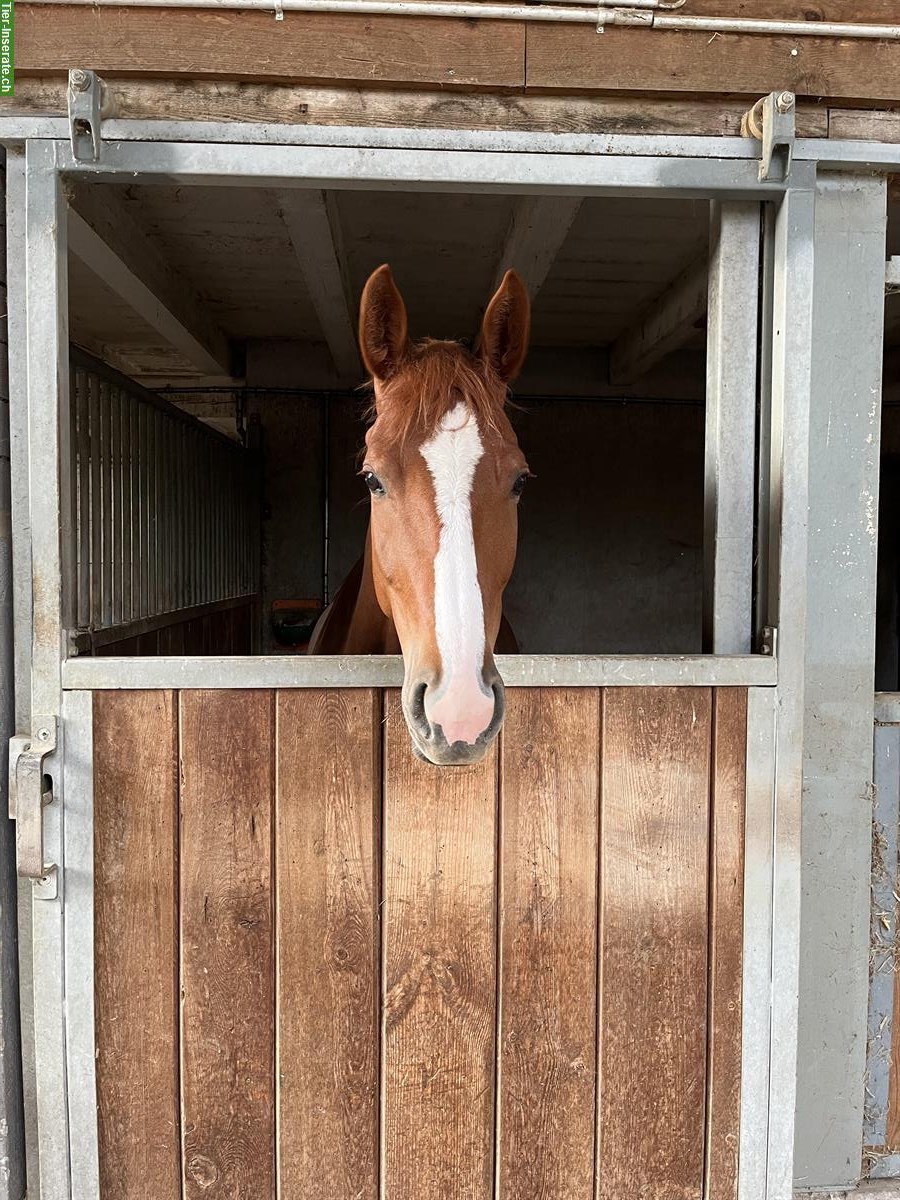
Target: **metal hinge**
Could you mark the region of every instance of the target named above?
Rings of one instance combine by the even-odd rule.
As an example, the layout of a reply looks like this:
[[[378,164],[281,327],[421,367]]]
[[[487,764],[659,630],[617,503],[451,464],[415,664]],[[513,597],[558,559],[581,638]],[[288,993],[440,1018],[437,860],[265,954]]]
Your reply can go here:
[[[44,768],[45,759],[56,751],[58,732],[57,720],[54,716],[35,719],[33,735],[17,735],[9,740],[9,802],[10,816],[16,821],[16,855],[17,871],[20,876],[41,882],[41,894],[48,898],[56,893],[56,865],[44,862],[43,810],[53,799],[52,783]]]
[[[99,161],[101,146],[101,115],[103,84],[99,76],[94,71],[72,68],[69,72],[67,95],[70,136],[73,155],[77,161],[94,162]]]
[[[796,99],[794,93],[786,90],[771,93],[759,100],[742,118],[741,127],[742,136],[755,138],[761,142],[761,157],[759,171],[759,180],[785,182],[790,173],[795,137],[795,117]]]

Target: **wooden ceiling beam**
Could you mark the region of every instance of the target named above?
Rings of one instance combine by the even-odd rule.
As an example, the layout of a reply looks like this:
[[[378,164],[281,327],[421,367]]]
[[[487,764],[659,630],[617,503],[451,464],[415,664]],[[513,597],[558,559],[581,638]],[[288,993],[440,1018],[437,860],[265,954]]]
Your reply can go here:
[[[232,355],[228,339],[212,318],[188,282],[165,259],[119,198],[108,188],[95,188],[80,192],[76,207],[70,208],[68,220],[68,248],[96,276],[165,340],[206,375],[231,377],[232,373]]]
[[[297,189],[277,193],[277,204],[286,227],[303,277],[338,375],[349,383],[358,382],[362,373],[356,334],[356,309],[350,300],[339,220],[331,197],[322,191],[314,189]]]
[[[614,384],[630,384],[645,374],[656,364],[686,343],[697,329],[707,310],[708,294],[708,268],[706,258],[700,258],[684,270],[665,291],[635,322],[621,333],[610,349],[610,381]]]
[[[512,218],[497,263],[488,300],[499,286],[506,271],[511,268],[516,270],[523,280],[533,303],[541,288],[577,215],[582,202],[581,197],[522,196],[516,202]],[[474,337],[477,344],[478,332]]]

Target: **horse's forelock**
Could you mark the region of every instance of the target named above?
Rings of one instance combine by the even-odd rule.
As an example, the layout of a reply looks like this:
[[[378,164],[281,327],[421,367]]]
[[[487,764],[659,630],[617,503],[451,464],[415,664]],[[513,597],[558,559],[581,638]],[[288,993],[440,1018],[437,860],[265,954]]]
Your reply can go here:
[[[436,430],[443,418],[462,401],[469,406],[482,429],[497,430],[499,416],[506,402],[507,388],[494,374],[490,366],[474,356],[461,343],[426,340],[414,346],[394,377],[381,383],[371,414],[384,422],[385,433],[402,446],[415,433],[426,438]]]

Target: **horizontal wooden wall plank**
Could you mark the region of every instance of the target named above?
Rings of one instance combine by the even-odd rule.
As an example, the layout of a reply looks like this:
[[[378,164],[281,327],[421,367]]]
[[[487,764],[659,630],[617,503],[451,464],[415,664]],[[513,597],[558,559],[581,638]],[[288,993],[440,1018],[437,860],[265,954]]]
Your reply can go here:
[[[253,1200],[274,1194],[274,978],[272,888],[272,803],[274,764],[274,700],[271,691],[181,692],[181,832],[182,1076],[185,1200]]]
[[[869,111],[858,109],[832,109],[829,114],[829,133],[832,138],[855,140],[873,140],[888,143],[900,142],[900,111]]]
[[[572,133],[738,135],[747,101],[724,99],[653,99],[608,95],[508,95],[474,92],[345,88],[218,81],[106,77],[103,116],[127,119],[157,119],[164,112],[169,120],[433,128],[460,128]],[[61,75],[17,79],[15,96],[4,102],[3,113],[64,116],[66,112],[66,79]],[[828,110],[814,102],[800,103],[797,110],[797,133],[804,137],[823,137],[828,135]],[[896,114],[871,114],[891,117],[900,122]]]
[[[688,11],[691,15],[720,16],[748,18],[792,20],[808,22],[825,21],[859,23],[895,23],[897,19],[896,0],[806,0],[690,0]]]
[[[517,89],[524,84],[524,27],[518,23],[465,21],[436,18],[421,19],[285,12],[283,21],[275,21],[273,12],[200,10],[136,8],[42,6],[23,3],[16,6],[16,75],[63,71],[74,65],[107,73],[139,73],[252,79],[376,81]]]
[[[494,1175],[494,1079],[496,1000],[496,906],[497,758],[495,749],[477,766],[441,770],[414,757],[396,692],[386,696],[383,909],[384,1040],[382,1078],[384,1125],[383,1195],[390,1200],[492,1200]]]
[[[280,1195],[308,1200],[376,1200],[378,1192],[378,1061],[379,1019],[378,856],[380,812],[380,693],[373,690],[281,690],[277,696],[277,832],[280,1110],[279,1127]]]
[[[181,1200],[178,1039],[177,842],[177,733],[175,696],[173,691],[94,694],[95,964],[96,1077],[97,1083],[100,1192],[104,1200]]]
[[[591,27],[531,24],[527,30],[527,87],[562,90],[585,89],[717,93],[727,81],[729,93],[760,94],[787,87],[802,96],[894,102],[900,99],[900,42],[777,37],[654,30],[612,27],[599,36]]]
[[[601,768],[601,818],[600,1019],[598,1200],[619,1200],[626,1196],[664,1196],[679,1200],[699,1200],[703,1193],[707,1001],[708,840],[711,694],[708,688],[605,690]]]
[[[501,750],[502,893],[501,910],[501,1013],[498,1091],[499,1200],[534,1200],[535,1196],[565,1200],[593,1200],[596,1055],[596,951],[600,723],[600,695],[597,689],[510,689]]]

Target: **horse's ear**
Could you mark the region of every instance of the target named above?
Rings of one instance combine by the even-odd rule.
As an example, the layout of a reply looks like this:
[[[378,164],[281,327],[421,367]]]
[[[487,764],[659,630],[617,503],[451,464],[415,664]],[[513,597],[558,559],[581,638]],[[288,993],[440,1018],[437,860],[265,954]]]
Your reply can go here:
[[[390,267],[386,263],[374,271],[367,281],[361,298],[359,324],[359,341],[363,360],[368,371],[377,379],[386,379],[395,371],[406,355],[408,344],[408,325],[406,309],[401,295],[394,281]]]
[[[530,302],[527,289],[520,276],[513,270],[508,270],[486,310],[482,326],[479,352],[501,379],[507,382],[515,378],[521,369],[527,352],[530,327]]]

